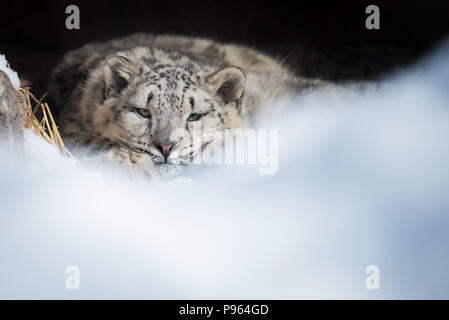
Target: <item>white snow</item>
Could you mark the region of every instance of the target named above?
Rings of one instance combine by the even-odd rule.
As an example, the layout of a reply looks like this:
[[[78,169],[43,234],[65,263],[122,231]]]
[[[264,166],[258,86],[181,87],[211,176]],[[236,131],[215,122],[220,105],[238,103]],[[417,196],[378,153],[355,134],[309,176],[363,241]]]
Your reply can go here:
[[[6,59],[5,55],[0,54],[0,70],[6,73],[8,76],[12,85],[15,89],[15,90],[19,90],[20,86],[20,81],[17,72],[13,70],[8,67],[8,63]]]
[[[379,91],[354,95],[317,95],[290,101],[293,112],[280,119],[270,119],[268,124],[279,129],[280,145],[279,171],[273,176],[260,176],[255,166],[220,166],[192,171],[193,182],[185,178],[158,185],[117,181],[97,172],[93,173],[56,154],[52,148],[26,134],[26,151],[29,160],[19,161],[3,153],[0,158],[0,298],[50,298],[73,299],[106,298],[223,298],[227,299],[334,298],[449,298],[449,93],[447,89],[449,70],[449,48],[447,46],[406,72],[388,77],[389,85]],[[380,290],[368,290],[365,286],[367,265],[377,265],[380,270]],[[65,269],[69,265],[78,265],[80,272],[80,290],[67,290]]]

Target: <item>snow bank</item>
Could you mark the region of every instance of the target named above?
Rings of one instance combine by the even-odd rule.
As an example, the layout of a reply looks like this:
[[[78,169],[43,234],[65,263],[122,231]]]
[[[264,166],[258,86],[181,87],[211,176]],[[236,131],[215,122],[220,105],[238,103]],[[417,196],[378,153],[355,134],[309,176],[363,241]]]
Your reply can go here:
[[[84,170],[73,162],[62,159],[40,141],[26,136],[28,154],[42,153],[32,161],[20,162],[3,154],[0,158],[0,298],[88,298],[255,298],[449,298],[449,167],[449,93],[447,89],[449,70],[449,46],[410,70],[389,78],[389,85],[375,92],[352,95],[314,95],[290,101],[291,112],[287,117],[269,121],[271,127],[279,128],[280,145],[279,171],[273,176],[260,176],[255,166],[221,166],[193,171],[193,184],[182,179],[162,185],[131,184],[109,180],[100,174]],[[67,290],[65,269],[69,265],[77,265],[80,271],[80,290]],[[367,265],[377,265],[380,271],[380,289],[368,290],[365,285]]]
[[[15,90],[19,90],[20,86],[20,81],[17,72],[13,70],[8,67],[8,63],[5,56],[1,54],[0,55],[0,70],[6,73],[8,76],[12,85],[15,89]]]

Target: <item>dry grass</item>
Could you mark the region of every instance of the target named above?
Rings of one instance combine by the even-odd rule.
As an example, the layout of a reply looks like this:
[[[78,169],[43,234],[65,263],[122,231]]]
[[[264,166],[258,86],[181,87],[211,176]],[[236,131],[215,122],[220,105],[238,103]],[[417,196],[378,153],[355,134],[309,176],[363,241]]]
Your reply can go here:
[[[31,130],[37,135],[49,143],[54,145],[59,150],[61,154],[67,157],[74,157],[65,146],[51,112],[49,106],[44,101],[46,94],[39,99],[37,99],[30,91],[30,87],[20,88],[20,90],[25,97],[27,113],[27,122],[26,127]],[[42,116],[38,116],[38,114],[42,114]]]

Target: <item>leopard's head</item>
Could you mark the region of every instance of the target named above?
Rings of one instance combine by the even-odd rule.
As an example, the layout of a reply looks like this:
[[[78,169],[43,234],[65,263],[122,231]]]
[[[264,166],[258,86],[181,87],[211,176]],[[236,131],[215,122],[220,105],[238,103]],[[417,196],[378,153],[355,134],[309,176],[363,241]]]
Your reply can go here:
[[[230,66],[218,68],[201,65],[186,56],[160,50],[152,50],[145,48],[137,48],[132,50],[118,53],[105,59],[102,66],[103,101],[94,114],[93,122],[96,130],[101,130],[102,135],[114,142],[135,151],[149,153],[156,165],[167,164],[175,165],[188,163],[208,145],[215,141],[225,129],[239,126],[242,120],[242,99],[245,87],[245,75],[239,68]]]

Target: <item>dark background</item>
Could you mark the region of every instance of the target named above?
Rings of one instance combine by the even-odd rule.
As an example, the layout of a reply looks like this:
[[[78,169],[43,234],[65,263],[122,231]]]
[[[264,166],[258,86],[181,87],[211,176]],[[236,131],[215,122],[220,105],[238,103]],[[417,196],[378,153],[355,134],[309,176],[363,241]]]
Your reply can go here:
[[[36,93],[40,94],[44,91],[51,69],[64,52],[92,41],[100,41],[136,32],[169,33],[208,37],[222,41],[246,44],[285,59],[287,64],[293,68],[298,74],[334,80],[372,79],[407,66],[427,52],[449,33],[449,6],[446,1],[342,1],[298,0],[289,2],[252,0],[246,1],[216,1],[206,0],[192,1],[148,0],[144,1],[124,0],[119,2],[107,1],[4,1],[1,6],[0,33],[0,52],[5,54],[11,65],[22,77],[30,80]],[[80,7],[81,30],[67,30],[65,26],[66,14],[65,9],[71,3]],[[365,26],[365,9],[371,3],[380,7],[380,30],[367,30]]]

